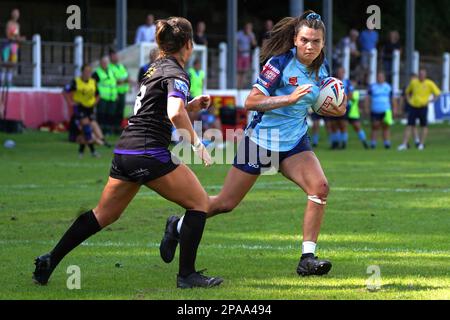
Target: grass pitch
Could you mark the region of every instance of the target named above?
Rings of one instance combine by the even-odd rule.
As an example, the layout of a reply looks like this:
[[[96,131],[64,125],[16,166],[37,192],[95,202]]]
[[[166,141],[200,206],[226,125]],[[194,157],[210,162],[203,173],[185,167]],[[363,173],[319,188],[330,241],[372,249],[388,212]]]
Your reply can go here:
[[[158,247],[168,215],[183,213],[181,209],[145,188],[141,190],[119,221],[91,238],[65,258],[55,271],[48,285],[43,288],[32,283],[33,259],[53,247],[78,214],[95,206],[109,173],[111,150],[99,148],[103,158],[77,158],[77,146],[66,142],[66,135],[36,132],[14,135],[0,134],[0,140],[13,139],[18,145],[12,149],[0,148],[0,271],[0,299],[264,299],[450,299],[450,127],[446,124],[431,128],[428,146],[425,151],[363,150],[354,134],[350,133],[351,141],[347,151],[331,151],[326,149],[324,139],[316,152],[332,187],[318,246],[318,255],[333,261],[333,268],[327,276],[304,278],[297,276],[295,271],[301,251],[301,227],[306,198],[302,191],[280,175],[262,177],[237,209],[230,213],[208,220],[199,252],[197,269],[208,268],[207,274],[221,276],[226,280],[219,288],[184,290],[176,289],[177,257],[169,266],[160,260]],[[218,193],[230,165],[218,165],[208,168],[197,165],[191,166],[210,195]],[[66,285],[69,265],[78,265],[81,271],[81,290],[69,290]],[[368,290],[367,283],[372,284],[373,274],[367,272],[371,265],[380,270],[381,289],[376,291]],[[400,143],[403,127],[393,127],[394,147]]]

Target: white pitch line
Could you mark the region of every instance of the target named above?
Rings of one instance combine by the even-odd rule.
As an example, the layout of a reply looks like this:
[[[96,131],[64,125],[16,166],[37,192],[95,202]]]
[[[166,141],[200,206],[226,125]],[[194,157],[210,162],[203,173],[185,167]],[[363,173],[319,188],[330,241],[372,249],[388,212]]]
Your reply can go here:
[[[353,252],[358,252],[362,253],[367,252],[378,253],[376,252],[391,253],[402,253],[425,254],[439,254],[450,255],[450,251],[442,250],[407,249],[397,248],[386,248],[352,247],[346,246],[344,247],[322,248],[319,250],[326,252],[342,252],[351,250]],[[261,250],[286,251],[296,251],[300,250],[300,243],[298,246],[290,245],[283,246],[261,245],[254,245],[238,244],[234,245],[212,244],[202,244],[201,247],[204,248],[214,249]],[[87,241],[82,243],[82,246],[95,247],[119,247],[130,248],[128,247],[137,248],[159,248],[160,243],[152,243],[122,242],[107,241],[101,242],[95,242]],[[51,246],[55,245],[55,242],[51,241],[14,240],[0,240],[0,245],[26,245],[35,244]]]
[[[348,192],[348,191],[357,192],[384,192],[407,193],[450,193],[450,188],[429,188],[431,189],[423,188],[363,188],[341,187],[336,187],[330,186],[331,191]],[[253,189],[263,189],[265,190],[269,188],[279,190],[299,190],[299,187],[287,181],[285,182],[279,181],[281,182],[261,183],[256,183],[253,187]],[[213,185],[211,186],[205,186],[205,189],[221,189],[224,185]]]
[[[371,192],[375,193],[379,192],[382,193],[386,192],[397,193],[450,193],[450,188],[363,188],[341,187],[335,187],[331,186],[331,191],[346,192]],[[74,187],[81,188],[87,188],[97,186],[93,181],[92,184],[80,184],[76,183],[70,184],[57,184],[41,185],[33,184],[11,185],[0,185],[0,189],[17,190],[35,189],[56,188]],[[280,190],[300,190],[299,187],[287,181],[285,182],[279,181],[281,182],[260,183],[256,183],[252,188],[256,190],[265,190],[269,189]],[[224,185],[210,185],[203,187],[207,190],[214,190],[221,189]]]

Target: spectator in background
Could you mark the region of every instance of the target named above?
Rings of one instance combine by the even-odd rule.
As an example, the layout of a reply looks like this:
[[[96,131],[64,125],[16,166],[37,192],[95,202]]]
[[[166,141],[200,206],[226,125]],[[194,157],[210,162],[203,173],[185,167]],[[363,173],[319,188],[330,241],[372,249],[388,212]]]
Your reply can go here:
[[[197,58],[194,62],[192,67],[188,68],[188,73],[190,81],[191,86],[190,87],[190,97],[193,98],[203,95],[203,90],[205,78],[205,74],[201,67],[201,61]],[[199,112],[193,112],[188,112],[191,122],[198,120]],[[199,111],[201,112],[209,112],[206,110]]]
[[[400,101],[402,106],[401,110],[403,110],[404,114],[406,117],[406,122],[408,118],[408,116],[412,107],[410,106],[406,92],[407,89],[409,85],[412,81],[413,80],[418,78],[418,74],[412,73],[408,82],[404,88],[402,89],[402,93]],[[418,129],[415,125],[413,128],[414,139],[416,148],[418,148],[418,147],[420,143],[420,138],[419,134]],[[407,144],[408,149],[409,148],[409,144]]]
[[[154,17],[152,14],[148,14],[146,20],[146,24],[140,26],[137,30],[135,40],[135,44],[138,44],[142,42],[155,42],[155,35],[156,27],[154,23]]]
[[[376,49],[379,39],[379,35],[377,31],[371,29],[367,29],[362,31],[359,37],[359,42],[361,54],[362,80],[360,79],[363,85],[368,83],[368,77],[370,64],[371,50]]]
[[[346,149],[348,142],[348,123],[350,123],[358,135],[358,137],[365,149],[368,149],[368,145],[366,141],[366,136],[364,131],[361,127],[359,120],[359,109],[358,105],[359,101],[359,93],[356,93],[358,100],[354,101],[354,96],[355,90],[350,80],[345,78],[345,71],[344,67],[339,67],[336,73],[336,77],[342,81],[344,85],[344,89],[348,100],[347,107],[346,105],[347,111],[345,115],[341,117],[334,117],[330,119],[332,131],[331,135],[332,149]]]
[[[159,55],[159,49],[156,47],[149,51],[149,62],[146,64],[140,67],[140,69],[138,75],[137,83],[139,86],[141,82],[144,78],[145,74],[148,70],[151,64],[153,64],[157,59]]]
[[[194,35],[194,43],[199,45],[203,45],[207,46],[208,44],[207,37],[205,33],[206,29],[206,25],[204,21],[200,21],[197,23],[196,30],[196,31]]]
[[[6,40],[4,44],[1,49],[1,60],[4,64],[4,70],[0,68],[0,84],[6,84],[6,86],[12,86],[13,71],[13,67],[18,63],[18,57],[19,43],[26,38],[20,35],[20,25],[18,21],[20,17],[20,11],[17,9],[13,9],[11,13],[11,17],[6,26]]]
[[[437,99],[441,93],[441,91],[433,81],[427,78],[427,72],[424,68],[419,71],[419,78],[413,79],[406,90],[406,95],[410,108],[408,115],[408,121],[403,142],[398,148],[399,152],[407,149],[409,140],[413,129],[416,125],[416,121],[419,120],[422,131],[420,138],[420,142],[418,146],[418,150],[424,150],[426,138],[428,133],[428,105],[432,96]]]
[[[112,129],[114,133],[121,133],[121,127],[126,100],[126,95],[130,88],[131,79],[129,77],[128,70],[123,64],[119,62],[119,58],[117,52],[111,48],[110,53],[110,63],[108,67],[112,72],[116,80],[117,88],[117,99],[115,111],[113,116],[112,125]]]
[[[358,48],[358,42],[359,32],[355,29],[351,29],[348,36],[341,39],[336,47],[336,50],[334,50],[333,57],[335,64],[339,66],[344,66],[344,51],[346,47],[350,47],[350,73],[354,73],[359,63],[360,56],[361,54]]]
[[[202,95],[205,77],[205,73],[204,72],[201,68],[201,61],[198,59],[196,59],[193,64],[193,66],[188,69],[188,73],[190,80],[191,87],[190,88],[190,92],[191,98],[194,98]]]
[[[384,69],[386,76],[388,82],[392,82],[392,70],[393,52],[396,50],[401,50],[400,37],[400,36],[398,31],[390,31],[386,43],[384,43],[382,50],[382,57]]]
[[[264,24],[264,30],[260,33],[259,42],[259,46],[262,47],[264,43],[268,38],[269,40],[271,30],[273,29],[273,22],[271,19],[267,19]]]
[[[92,68],[88,65],[84,64],[81,69],[81,76],[72,80],[71,84],[66,86],[63,93],[68,104],[74,108],[74,120],[77,127],[77,132],[75,133],[81,132],[81,136],[77,138],[79,145],[79,157],[82,158],[84,154],[85,147],[87,144],[93,157],[98,157],[98,154],[95,150],[94,143],[95,143],[92,130],[91,122],[95,120],[95,107],[99,101],[99,97],[96,82],[91,76],[92,72]]]
[[[112,71],[109,67],[109,60],[107,55],[100,60],[100,65],[95,71],[92,77],[96,80],[100,98],[97,108],[97,119],[102,129],[105,134],[112,134],[112,129],[114,117],[116,111],[117,93],[117,86],[116,79]]]
[[[237,47],[238,51],[237,58],[238,84],[238,89],[243,89],[246,82],[246,78],[251,67],[251,52],[257,45],[255,34],[253,32],[253,27],[252,23],[247,22],[244,26],[244,28],[237,33]]]
[[[370,110],[372,126],[371,137],[371,143],[370,145],[371,149],[375,149],[377,142],[377,134],[380,129],[382,129],[385,149],[391,149],[390,134],[390,127],[389,114],[395,113],[396,107],[396,103],[393,94],[391,85],[386,82],[385,75],[383,72],[378,72],[377,77],[377,82],[370,85],[366,99],[366,108]]]

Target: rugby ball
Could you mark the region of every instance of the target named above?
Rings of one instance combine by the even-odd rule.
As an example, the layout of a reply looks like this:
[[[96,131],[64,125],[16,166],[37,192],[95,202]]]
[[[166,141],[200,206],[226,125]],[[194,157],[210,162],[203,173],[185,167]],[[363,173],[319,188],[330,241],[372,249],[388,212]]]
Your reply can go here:
[[[344,86],[342,81],[333,77],[329,77],[322,80],[320,85],[319,94],[318,98],[316,102],[312,107],[312,108],[316,113],[320,113],[321,110],[331,108],[329,107],[333,104],[339,107],[342,103],[344,98]]]

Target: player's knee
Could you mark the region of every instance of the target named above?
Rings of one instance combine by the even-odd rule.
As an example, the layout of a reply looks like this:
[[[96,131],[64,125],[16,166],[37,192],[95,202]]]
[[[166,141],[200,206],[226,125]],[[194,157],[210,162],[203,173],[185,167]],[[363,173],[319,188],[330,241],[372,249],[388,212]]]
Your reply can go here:
[[[221,207],[219,209],[220,213],[227,213],[231,212],[234,208],[233,204],[227,201],[223,203],[222,203]]]
[[[215,196],[217,197],[213,197],[213,201],[210,201],[209,213],[214,215],[219,214],[231,212],[236,206],[234,202],[229,199],[223,199],[219,196]]]
[[[311,194],[317,196],[318,198],[325,199],[327,198],[330,190],[328,182],[326,179],[322,179],[316,183],[309,194]]]
[[[221,213],[228,213],[234,210],[236,206],[236,203],[231,199],[225,199],[221,201],[220,200],[219,210],[217,210]]]

